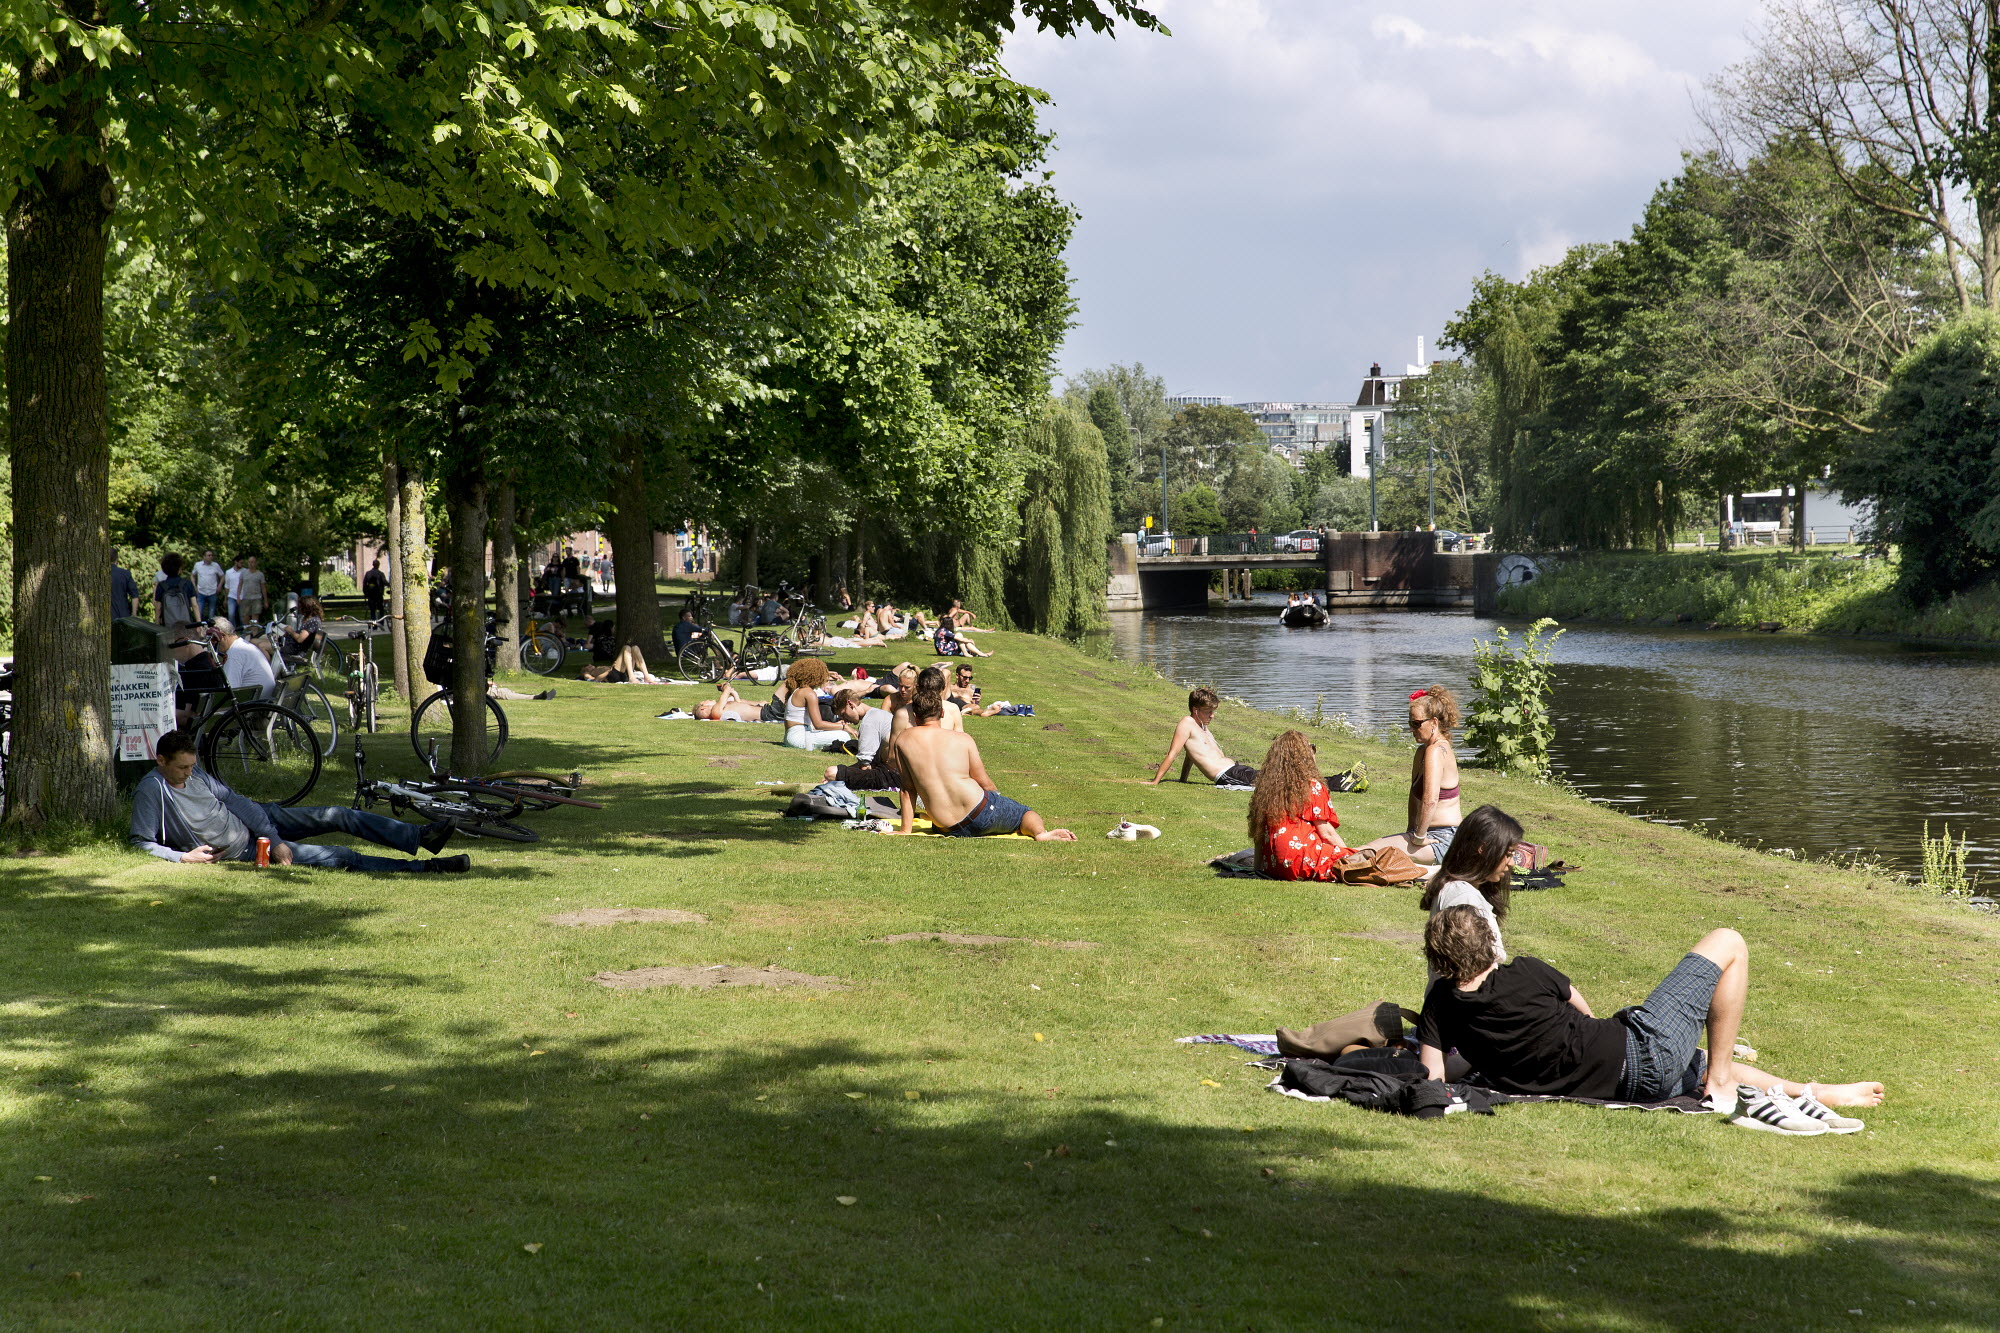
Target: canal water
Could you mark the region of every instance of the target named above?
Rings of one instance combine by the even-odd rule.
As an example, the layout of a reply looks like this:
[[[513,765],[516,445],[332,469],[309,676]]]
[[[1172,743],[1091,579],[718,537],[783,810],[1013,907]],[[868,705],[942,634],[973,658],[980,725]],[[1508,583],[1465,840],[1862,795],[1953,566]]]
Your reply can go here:
[[[1902,870],[1919,869],[1922,826],[1969,835],[1968,860],[1989,880],[2000,871],[2000,651],[1928,648],[1809,637],[1690,630],[1577,627],[1556,641],[1553,672],[1554,762],[1562,777],[1592,799],[1670,824],[1698,824],[1740,842],[1816,856],[1866,853]],[[1115,656],[1150,664],[1175,681],[1203,682],[1260,706],[1343,714],[1369,733],[1403,732],[1409,691],[1436,682],[1467,698],[1473,639],[1490,638],[1498,623],[1459,612],[1337,613],[1323,630],[1291,630],[1275,623],[1284,596],[1260,594],[1255,604],[1203,614],[1114,616],[1110,637]]]

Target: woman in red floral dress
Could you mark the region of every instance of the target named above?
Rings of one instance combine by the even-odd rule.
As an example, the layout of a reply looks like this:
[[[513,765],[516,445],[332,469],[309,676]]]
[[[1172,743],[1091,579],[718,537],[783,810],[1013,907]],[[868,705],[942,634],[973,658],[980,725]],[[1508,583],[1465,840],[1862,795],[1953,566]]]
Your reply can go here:
[[[1249,806],[1249,832],[1255,846],[1257,870],[1266,877],[1279,880],[1331,881],[1337,878],[1336,863],[1352,854],[1337,834],[1339,820],[1317,768],[1314,750],[1301,731],[1289,730],[1277,737],[1266,755]]]

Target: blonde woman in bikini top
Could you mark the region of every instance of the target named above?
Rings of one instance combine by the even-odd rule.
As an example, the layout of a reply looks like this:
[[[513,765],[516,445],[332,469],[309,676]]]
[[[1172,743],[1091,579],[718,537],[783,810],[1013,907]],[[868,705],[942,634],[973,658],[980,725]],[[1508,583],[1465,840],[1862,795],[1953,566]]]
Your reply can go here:
[[[1439,685],[1411,693],[1407,720],[1419,747],[1413,757],[1406,829],[1401,833],[1374,840],[1366,848],[1397,847],[1421,865],[1441,864],[1463,818],[1460,797],[1460,776],[1451,737],[1460,719],[1460,706],[1451,691]]]

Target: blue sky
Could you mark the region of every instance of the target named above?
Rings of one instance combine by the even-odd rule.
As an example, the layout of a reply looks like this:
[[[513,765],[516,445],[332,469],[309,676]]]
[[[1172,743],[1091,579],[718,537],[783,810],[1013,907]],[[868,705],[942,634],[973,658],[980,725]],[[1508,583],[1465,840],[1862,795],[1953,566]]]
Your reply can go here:
[[[1371,360],[1397,372],[1465,301],[1471,280],[1489,268],[1515,278],[1576,242],[1624,236],[1654,188],[1702,138],[1696,107],[1703,82],[1742,56],[1756,0],[1537,0],[1499,4],[1446,0],[1368,6],[1348,0],[1160,0],[1172,38],[1138,33],[1064,40],[1026,33],[1008,43],[1009,71],[1053,96],[1043,122],[1058,134],[1054,183],[1083,215],[1068,256],[1081,309],[1059,362],[1065,371],[1137,359],[1165,377],[1171,392],[1221,394],[1227,399],[1350,398]]]

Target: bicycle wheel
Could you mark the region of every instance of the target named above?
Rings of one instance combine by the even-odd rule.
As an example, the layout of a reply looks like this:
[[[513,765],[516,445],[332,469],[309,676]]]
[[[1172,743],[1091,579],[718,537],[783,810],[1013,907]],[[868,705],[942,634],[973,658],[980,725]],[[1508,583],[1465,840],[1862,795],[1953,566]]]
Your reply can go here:
[[[559,635],[536,632],[523,637],[520,646],[520,659],[522,667],[529,672],[541,676],[551,676],[564,664],[567,649],[563,639]]]
[[[452,716],[456,706],[448,692],[440,690],[432,694],[417,710],[412,719],[410,732],[412,745],[420,760],[428,760],[435,743],[437,770],[443,776],[454,776],[464,764],[454,761]],[[484,763],[496,761],[504,748],[508,732],[506,716],[496,701],[488,697],[481,697],[485,706]]]
[[[205,770],[246,799],[261,803],[292,806],[308,796],[319,778],[323,755],[308,719],[291,709],[267,701],[241,704],[221,714],[200,738],[200,760]]]
[[[286,678],[279,702],[304,716],[308,721],[319,744],[322,755],[332,754],[338,741],[338,715],[323,689],[304,672]]]
[[[467,799],[463,793],[456,793],[451,798],[431,797],[413,802],[411,807],[428,818],[447,822],[466,836],[488,837],[517,842],[536,842],[540,835],[534,830],[514,822],[493,810],[485,808],[477,801]],[[514,809],[510,801],[502,810],[510,812]]]
[[[329,637],[324,640],[315,663],[316,673],[321,680],[341,681],[345,679],[349,669],[347,652],[338,641]]]
[[[714,638],[702,637],[691,641],[678,655],[677,664],[683,678],[709,683],[721,680],[728,670],[732,659],[727,649]]]

